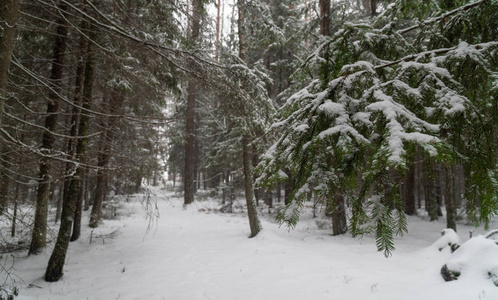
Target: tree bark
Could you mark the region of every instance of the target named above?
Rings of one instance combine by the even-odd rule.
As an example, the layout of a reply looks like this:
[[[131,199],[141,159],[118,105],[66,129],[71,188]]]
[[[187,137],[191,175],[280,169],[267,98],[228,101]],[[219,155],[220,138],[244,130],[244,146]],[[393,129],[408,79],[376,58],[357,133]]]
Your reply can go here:
[[[106,122],[104,122],[103,127],[107,129],[103,134],[104,136],[100,148],[100,155],[97,164],[99,168],[97,172],[96,181],[96,193],[91,212],[89,225],[92,229],[97,227],[102,215],[102,204],[104,200],[107,188],[107,169],[111,155],[111,147],[114,137],[114,129],[116,118],[114,117],[107,117],[110,119]],[[120,96],[117,91],[113,91],[110,96],[104,95],[104,102],[108,102],[109,108],[109,112],[111,115],[115,115],[121,102]]]
[[[415,215],[417,211],[416,210],[415,187],[415,165],[411,165],[413,166],[410,166],[409,171],[407,176],[404,180],[403,190],[404,210],[407,215]]]
[[[83,89],[82,108],[86,111],[80,112],[78,131],[79,137],[76,148],[76,159],[79,164],[84,164],[86,154],[87,138],[81,136],[87,136],[89,132],[90,119],[88,111],[90,109],[93,98],[93,87],[95,63],[95,55],[92,42],[87,45],[87,57],[85,65]],[[74,194],[75,199],[68,199],[68,201],[75,201],[74,221],[72,235],[70,241],[74,241],[78,239],[81,233],[81,218],[84,194],[83,183],[85,175],[84,167],[77,165],[76,176],[70,179],[77,182],[73,186],[76,190],[73,194],[70,190],[69,195]],[[96,37],[92,33],[92,38]],[[96,32],[93,29],[92,32]]]
[[[221,0],[217,0],[217,7],[216,26],[216,36],[215,55],[215,62],[218,62],[219,60],[220,41],[220,20]]]
[[[80,237],[80,227],[74,226],[72,237],[71,232],[76,211],[78,206],[81,212],[81,202],[79,200],[82,192],[82,181],[84,177],[84,167],[79,164],[85,163],[85,158],[87,142],[87,137],[78,139],[76,147],[76,159],[77,163],[76,167],[75,174],[71,179],[69,184],[67,196],[63,204],[61,222],[59,230],[58,237],[48,264],[45,275],[45,280],[49,282],[54,282],[59,280],[63,274],[63,268],[70,240],[73,241]],[[93,80],[93,76],[94,62],[93,53],[89,48],[85,72],[85,90],[85,94],[83,98],[83,103],[82,107],[86,110],[90,108]],[[88,136],[89,123],[90,119],[88,113],[81,114],[78,131],[80,136]],[[81,213],[80,211],[80,223],[81,221]]]
[[[452,229],[456,231],[457,230],[456,225],[456,219],[457,213],[454,196],[453,189],[453,174],[451,166],[445,166],[443,167],[445,179],[445,190],[444,197],[446,209],[447,227]]]
[[[320,13],[320,34],[324,36],[330,36],[330,20],[331,22],[330,9],[331,4],[330,0],[321,0],[319,1]]]
[[[6,170],[10,169],[11,162],[10,161],[12,157],[12,153],[10,153],[8,146],[4,143],[0,153],[0,161],[1,159],[0,166],[1,164],[0,171],[0,214],[1,216],[8,206],[9,192],[10,179],[7,174]]]
[[[3,123],[2,119],[4,108],[4,101],[6,94],[6,90],[8,79],[8,73],[16,30],[16,24],[18,19],[19,5],[19,0],[2,0],[3,4],[0,4],[0,29],[2,30],[2,34],[0,34],[0,125]]]
[[[7,92],[8,73],[13,47],[19,8],[19,0],[6,0],[0,7],[0,78],[0,128],[3,123],[4,99],[6,98]],[[10,181],[6,173],[7,168],[9,164],[8,159],[8,147],[4,144],[1,150],[2,162],[2,168],[0,168],[0,190],[2,191],[0,194],[0,215],[2,215],[4,210],[7,206],[8,202],[8,189]]]
[[[53,134],[56,128],[59,109],[59,93],[61,89],[63,74],[67,35],[68,31],[66,18],[62,16],[57,20],[57,28],[55,38],[53,60],[51,74],[51,79],[53,86],[48,95],[49,99],[47,106],[47,116],[45,120],[45,131],[43,132],[41,148],[43,152],[48,154],[53,149],[55,138]],[[46,247],[47,220],[48,208],[48,201],[50,190],[51,178],[50,174],[51,166],[51,159],[45,155],[41,160],[39,174],[39,180],[37,193],[35,217],[32,234],[32,239],[29,251],[29,254],[37,254],[42,249]],[[67,14],[68,8],[66,4],[59,4],[58,9],[63,15]]]
[[[246,202],[248,211],[248,216],[251,233],[250,238],[256,236],[262,229],[257,212],[254,196],[252,166],[252,156],[250,142],[250,137],[248,133],[244,133],[242,140],[242,148],[243,164],[244,182]],[[238,12],[238,26],[239,48],[239,57],[242,61],[247,62],[246,30],[245,23],[246,5],[245,0],[238,0],[237,4]]]
[[[430,221],[438,220],[438,206],[435,188],[435,179],[429,176],[429,172],[435,175],[436,171],[432,164],[426,168],[426,174],[424,174],[424,183],[425,181],[424,187],[425,195],[426,209],[428,213]]]
[[[195,137],[195,115],[196,93],[197,88],[195,79],[189,79],[187,90],[188,91],[186,107],[186,132],[185,155],[184,186],[184,206],[194,202],[194,196],[196,188],[195,181],[196,175],[195,168],[196,170]],[[190,35],[191,44],[196,45],[200,29],[200,0],[192,0],[192,25]]]
[[[76,74],[74,86],[75,87],[73,99],[74,107],[73,105],[69,126],[70,130],[69,135],[74,138],[78,136],[78,126],[81,112],[79,107],[82,105],[83,88],[85,77],[85,59],[87,48],[87,38],[81,33],[78,50],[78,57],[76,65]],[[64,186],[62,196],[59,201],[57,209],[56,222],[59,220],[62,208],[62,204],[68,196],[68,190],[71,178],[70,175],[74,171],[73,169],[76,152],[75,141],[74,139],[68,139],[66,153],[71,161],[66,163],[65,170],[66,179],[64,181]],[[84,32],[86,28],[86,21],[81,21],[80,29]]]
[[[334,236],[344,234],[347,232],[347,222],[346,213],[345,198],[341,192],[337,191],[334,195],[333,204],[332,216],[333,234]]]
[[[257,212],[253,189],[252,164],[251,154],[251,150],[249,145],[250,141],[249,137],[246,133],[242,138],[243,156],[243,167],[244,179],[245,195],[248,212],[249,223],[251,232],[250,238],[255,237],[262,229]]]

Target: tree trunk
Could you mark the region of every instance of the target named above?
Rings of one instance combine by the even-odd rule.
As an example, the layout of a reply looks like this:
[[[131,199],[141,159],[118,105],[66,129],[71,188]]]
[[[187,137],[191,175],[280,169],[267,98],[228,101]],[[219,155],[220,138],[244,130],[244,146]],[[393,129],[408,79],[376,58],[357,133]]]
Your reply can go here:
[[[10,179],[7,174],[7,170],[9,170],[11,165],[10,160],[12,158],[12,154],[9,150],[7,145],[4,142],[0,155],[1,164],[0,171],[0,214],[1,216],[8,206],[9,191],[8,193],[10,183]]]
[[[253,189],[252,167],[251,150],[249,144],[250,140],[248,135],[246,134],[242,137],[243,157],[243,164],[244,182],[246,202],[247,206],[250,229],[251,231],[250,238],[255,237],[262,229],[257,212]]]
[[[291,178],[290,172],[286,175],[288,175],[287,179],[284,184],[284,203],[285,205],[289,205],[291,202],[290,196],[291,192],[292,176]]]
[[[250,138],[248,133],[244,133],[242,140],[242,148],[243,164],[244,182],[246,202],[248,211],[248,216],[251,233],[250,238],[256,236],[262,229],[257,212],[254,196],[253,183],[252,164],[253,160],[250,142]],[[242,61],[247,62],[246,30],[245,23],[246,5],[245,0],[238,0],[237,4],[238,12],[238,24],[239,52],[239,57]]]
[[[446,209],[447,227],[452,229],[456,231],[456,218],[457,214],[453,190],[453,175],[451,166],[445,166],[443,167],[445,179],[445,190],[444,197]]]
[[[436,171],[433,165],[429,165],[426,169],[426,174],[424,174],[424,179],[425,183],[424,186],[426,206],[430,221],[438,220],[438,206],[434,184],[435,181],[434,178],[430,177],[428,173],[431,172],[433,175]]]
[[[63,76],[64,58],[66,50],[66,41],[68,31],[66,17],[61,16],[57,22],[57,31],[55,36],[53,60],[51,74],[51,81],[54,87],[48,92],[49,101],[47,105],[47,116],[45,120],[45,131],[43,132],[41,148],[44,153],[49,154],[53,148],[55,139],[52,133],[55,132],[59,107],[59,97],[58,93],[61,91],[61,87]],[[48,202],[51,180],[50,172],[51,168],[51,159],[45,155],[41,160],[39,174],[39,180],[37,193],[35,217],[32,234],[32,239],[29,251],[29,254],[37,254],[42,249],[46,247],[47,220],[48,210]],[[66,4],[58,4],[58,10],[64,15],[67,13],[68,8]]]
[[[61,222],[59,230],[58,237],[48,264],[45,275],[45,280],[49,282],[54,282],[59,280],[63,274],[63,268],[70,240],[76,240],[79,236],[80,232],[79,227],[75,232],[73,229],[73,234],[71,237],[71,230],[73,225],[73,221],[78,202],[81,208],[80,196],[82,191],[81,187],[84,174],[84,167],[79,165],[78,165],[74,175],[69,182],[68,195],[63,204]],[[76,150],[76,159],[78,163],[84,163],[86,150],[87,138],[80,138],[77,143]],[[84,136],[88,135],[89,118],[88,114],[83,114],[79,124],[79,129],[80,135]],[[88,98],[84,100],[83,107],[88,109],[89,107],[90,99]]]
[[[84,60],[87,49],[86,37],[82,34],[80,38],[78,50],[78,57],[76,67],[75,87],[73,99],[73,105],[69,126],[70,130],[69,135],[73,138],[68,138],[66,153],[71,161],[66,163],[65,170],[65,175],[64,186],[62,195],[59,199],[57,208],[56,223],[60,218],[63,203],[68,196],[68,190],[72,172],[74,171],[74,161],[76,153],[75,140],[71,139],[78,136],[78,126],[81,112],[79,107],[82,105],[82,94],[84,82],[85,61]],[[82,31],[85,31],[86,22],[82,21],[80,27]]]
[[[111,146],[113,142],[116,118],[110,116],[108,122],[104,122],[103,127],[106,128],[100,148],[100,155],[97,164],[99,168],[97,172],[96,195],[91,212],[89,226],[92,228],[96,228],[101,218],[101,210],[107,188],[106,189],[107,179],[107,169],[111,154]],[[117,91],[113,91],[110,96],[104,96],[104,102],[108,102],[109,110],[109,114],[115,115],[121,102],[120,97]]]
[[[403,190],[404,210],[407,215],[415,215],[417,211],[416,210],[415,187],[415,165],[411,165],[413,166],[410,166],[409,171],[407,176],[404,180]]]
[[[45,280],[49,282],[54,282],[59,280],[63,274],[63,267],[69,243],[69,239],[71,231],[73,220],[75,205],[75,201],[66,201],[63,205],[61,222],[57,239],[54,249],[50,258],[48,264],[45,274]],[[76,185],[78,181],[71,181],[69,188],[70,198],[76,197],[77,189]]]
[[[347,232],[347,222],[346,213],[345,198],[340,191],[336,191],[334,195],[333,204],[332,216],[333,234],[334,236],[344,234]]]
[[[246,7],[245,0],[238,0],[238,27],[239,49],[239,57],[242,61],[246,62],[247,60],[247,51],[246,38],[245,17],[245,13]]]
[[[222,0],[217,0],[217,7],[216,26],[216,36],[215,55],[215,62],[218,62],[219,60],[220,41],[220,15],[221,5],[220,1]]]
[[[281,184],[282,186],[281,182],[278,182],[277,185],[276,189],[277,193],[277,203],[280,203],[281,201]]]
[[[20,175],[17,176],[17,181],[15,190],[14,201],[13,199],[14,204],[12,217],[11,236],[12,238],[15,237],[16,233],[16,225],[17,219],[18,203],[19,195]]]
[[[18,17],[19,7],[19,0],[2,0],[3,4],[0,4],[0,27],[2,31],[0,35],[0,126],[2,123],[2,119],[4,107],[4,98],[6,95],[6,91],[8,79],[8,73],[16,30],[16,25]]]
[[[90,206],[89,193],[88,183],[89,179],[88,178],[88,174],[86,170],[85,171],[85,175],[83,184],[83,188],[82,186],[84,192],[82,194],[84,203],[84,207],[83,209],[84,211],[88,211]]]
[[[89,42],[87,50],[87,57],[85,65],[83,90],[82,107],[85,111],[80,112],[78,131],[79,138],[76,148],[76,159],[78,163],[83,164],[85,163],[87,141],[87,137],[80,138],[83,136],[87,136],[89,132],[90,118],[88,112],[90,110],[93,97],[93,87],[95,63],[95,54],[93,48],[93,44]],[[75,201],[74,222],[72,234],[70,241],[74,241],[78,239],[81,233],[81,218],[84,194],[83,183],[85,175],[84,167],[79,166],[75,175],[71,180],[77,181],[73,186],[77,189],[74,194],[76,198],[68,201]],[[93,39],[94,35],[92,34],[91,38]],[[90,32],[95,32],[95,29]]]
[[[330,36],[330,20],[331,22],[330,9],[331,4],[330,0],[321,0],[319,1],[320,13],[320,34],[324,36]]]
[[[46,270],[45,276],[45,280],[49,282],[59,281],[63,274],[63,268],[68,247],[70,241],[78,240],[81,230],[81,212],[82,200],[81,193],[85,192],[81,189],[84,176],[84,167],[80,165],[85,163],[85,158],[89,128],[90,118],[87,110],[89,110],[92,98],[93,77],[94,69],[94,56],[91,43],[89,43],[85,68],[85,75],[82,107],[85,111],[80,114],[78,128],[78,134],[80,137],[77,141],[75,158],[77,163],[75,167],[75,175],[71,177],[68,187],[67,196],[64,200],[62,211],[62,217],[57,240]],[[73,230],[71,237],[71,228]],[[78,223],[75,222],[79,218]]]
[[[370,2],[371,16],[373,17],[377,15],[377,0],[370,0]]]
[[[184,187],[184,206],[194,202],[194,196],[196,188],[195,182],[196,176],[195,168],[196,170],[195,127],[195,115],[196,93],[197,88],[195,79],[189,79],[187,90],[188,91],[186,107],[186,132],[185,155]],[[190,40],[193,45],[196,45],[199,36],[200,24],[200,0],[192,0],[192,25],[190,35]]]

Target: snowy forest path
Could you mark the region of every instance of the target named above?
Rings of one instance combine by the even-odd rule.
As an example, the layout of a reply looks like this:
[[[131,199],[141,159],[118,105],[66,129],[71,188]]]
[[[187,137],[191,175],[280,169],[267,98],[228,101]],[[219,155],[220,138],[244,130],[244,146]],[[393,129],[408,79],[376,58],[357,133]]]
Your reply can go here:
[[[150,224],[137,198],[120,209],[121,218],[114,220],[107,220],[92,233],[90,228],[84,228],[81,239],[71,245],[63,279],[55,284],[36,279],[43,274],[46,254],[18,261],[17,270],[30,270],[21,275],[27,283],[33,282],[41,288],[22,289],[20,299],[201,299],[259,299],[402,299],[406,300],[425,299],[479,299],[498,299],[498,292],[493,285],[479,286],[482,282],[444,282],[438,271],[449,255],[430,246],[438,237],[441,224],[426,222],[417,218],[409,218],[410,233],[398,242],[398,250],[387,260],[381,252],[376,252],[373,237],[355,239],[349,236],[331,236],[329,231],[313,228],[314,220],[303,220],[293,232],[263,219],[264,230],[253,239],[249,239],[248,221],[244,214],[223,214],[217,212],[218,200],[197,201],[184,209],[182,199],[158,193],[155,199],[160,217]]]

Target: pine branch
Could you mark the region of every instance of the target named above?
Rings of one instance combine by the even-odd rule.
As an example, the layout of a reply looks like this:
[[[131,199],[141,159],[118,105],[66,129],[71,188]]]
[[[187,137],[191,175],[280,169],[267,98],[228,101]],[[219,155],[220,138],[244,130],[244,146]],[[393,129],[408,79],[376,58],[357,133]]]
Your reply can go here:
[[[446,19],[449,17],[462,11],[465,11],[490,1],[491,0],[481,0],[476,2],[465,5],[446,13],[436,18],[426,20],[417,25],[412,26],[401,30],[398,30],[397,33],[401,34],[405,34],[414,30]]]

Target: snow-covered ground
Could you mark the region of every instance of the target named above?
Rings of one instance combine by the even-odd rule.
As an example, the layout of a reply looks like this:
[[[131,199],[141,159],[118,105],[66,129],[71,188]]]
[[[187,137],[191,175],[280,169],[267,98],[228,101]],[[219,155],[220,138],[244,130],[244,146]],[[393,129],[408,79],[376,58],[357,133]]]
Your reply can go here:
[[[319,229],[313,219],[305,219],[292,232],[262,216],[263,231],[253,239],[248,239],[249,227],[245,214],[223,214],[215,211],[219,206],[216,200],[196,202],[184,210],[181,198],[175,198],[170,194],[157,190],[152,198],[156,200],[160,217],[151,223],[142,207],[140,196],[133,197],[117,211],[121,217],[116,220],[105,220],[100,228],[93,230],[85,226],[80,240],[71,244],[62,281],[48,284],[42,278],[51,249],[42,255],[16,258],[13,274],[21,294],[15,299],[170,299],[175,300],[218,299],[222,300],[249,299],[300,299],[353,299],[412,300],[443,299],[461,300],[482,299],[498,299],[498,288],[484,276],[463,277],[458,281],[444,282],[439,271],[451,254],[449,248],[440,252],[433,244],[440,236],[445,221],[428,222],[416,217],[409,217],[409,233],[396,241],[397,249],[392,257],[387,259],[376,249],[373,237],[354,238],[347,236],[332,237],[329,229]],[[469,228],[462,225],[457,228],[461,239],[467,241]],[[473,234],[485,233],[482,229]]]

